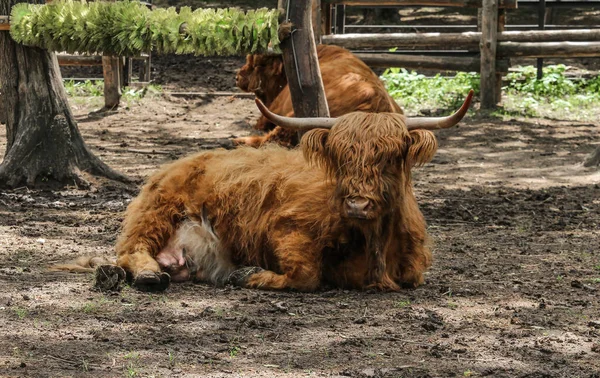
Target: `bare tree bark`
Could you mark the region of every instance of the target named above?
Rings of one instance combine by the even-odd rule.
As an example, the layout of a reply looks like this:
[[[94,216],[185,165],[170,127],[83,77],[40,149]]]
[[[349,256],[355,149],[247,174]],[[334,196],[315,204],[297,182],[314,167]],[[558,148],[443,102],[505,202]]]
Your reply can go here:
[[[22,185],[33,186],[62,186],[66,185],[89,186],[84,173],[104,176],[113,179],[127,182],[131,180],[125,176],[112,170],[93,154],[85,144],[74,120],[67,99],[55,54],[42,49],[28,47],[15,43],[7,32],[0,32],[0,84],[3,100],[0,104],[0,112],[6,116],[7,148],[4,159],[0,165],[0,186],[13,187]],[[0,0],[0,15],[7,15],[16,1],[12,0]]]

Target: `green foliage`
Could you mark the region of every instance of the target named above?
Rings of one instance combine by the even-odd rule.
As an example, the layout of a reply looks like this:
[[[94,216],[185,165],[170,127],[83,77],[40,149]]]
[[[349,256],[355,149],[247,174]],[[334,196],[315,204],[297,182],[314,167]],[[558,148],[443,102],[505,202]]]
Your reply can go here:
[[[73,97],[84,97],[91,96],[95,97],[99,96],[103,96],[103,81],[98,80],[96,81],[87,80],[83,82],[80,81],[78,82],[71,80],[64,80],[64,86],[68,96]]]
[[[381,78],[385,84],[388,91],[401,105],[409,107],[419,106],[428,107],[426,106],[434,107],[439,106],[452,108],[461,105],[470,89],[474,89],[477,94],[479,91],[479,75],[472,73],[458,73],[452,78],[443,77],[439,74],[432,78],[428,78],[424,75],[412,71],[410,72],[405,69],[391,68],[384,72]]]
[[[397,301],[394,305],[394,307],[399,308],[403,308],[409,306],[410,306],[411,303],[410,300],[404,300],[400,301]]]
[[[18,307],[13,309],[19,320],[25,319],[24,318],[27,316],[28,312],[27,310],[23,308]]]
[[[72,80],[65,80],[64,83],[65,89],[69,97],[100,97],[104,95],[104,82],[101,80],[87,80],[83,82],[81,81],[77,82]],[[132,101],[139,101],[146,97],[159,97],[163,89],[160,85],[150,84],[141,88],[127,87],[123,89],[123,100],[127,102]]]
[[[239,346],[231,346],[229,349],[229,353],[231,358],[233,358],[237,356],[240,350]]]
[[[587,118],[592,117],[600,102],[600,75],[589,80],[583,79],[576,80],[565,75],[569,67],[562,64],[544,67],[542,79],[537,80],[537,70],[533,66],[515,67],[515,71],[507,75],[508,85],[503,88],[506,94],[505,109],[512,109],[529,116],[546,116],[566,118]]]
[[[589,79],[573,79],[566,76],[567,65],[552,65],[544,68],[544,77],[538,81],[536,68],[532,66],[518,67],[507,75],[508,84],[504,88],[503,109],[495,113],[499,115],[513,116],[517,114],[529,116],[545,116],[565,118],[588,118],[597,116],[600,103],[600,76]],[[474,73],[459,73],[454,77],[449,78],[438,75],[432,78],[402,69],[393,68],[385,71],[381,77],[391,95],[402,105],[414,111],[425,108],[455,108],[461,104],[469,89],[473,88],[479,94],[479,75]]]
[[[101,53],[109,55],[131,56],[152,50],[163,53],[207,55],[236,55],[248,53],[265,52],[270,44],[275,52],[279,52],[278,27],[278,11],[265,8],[246,12],[236,9],[198,9],[193,11],[188,7],[182,7],[179,13],[174,8],[150,10],[137,1],[93,2],[66,0],[60,0],[44,5],[20,3],[12,8],[10,34],[14,40],[25,45],[45,48],[51,51],[59,51],[89,53]]]
[[[520,67],[516,67],[516,71],[507,74],[508,86],[503,89],[510,93],[518,92],[530,94],[537,98],[562,97],[574,94],[579,90],[578,85],[565,76],[566,66],[562,64],[557,65],[548,66],[543,69],[543,77],[538,80],[536,67],[530,66]]]

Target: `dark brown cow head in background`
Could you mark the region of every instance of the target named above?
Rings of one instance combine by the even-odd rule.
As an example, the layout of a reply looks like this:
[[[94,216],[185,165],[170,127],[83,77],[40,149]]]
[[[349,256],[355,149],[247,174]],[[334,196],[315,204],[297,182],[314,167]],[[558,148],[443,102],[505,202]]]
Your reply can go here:
[[[257,54],[255,55],[248,55],[246,59],[246,63],[238,72],[236,76],[236,85],[242,90],[246,92],[254,92],[259,99],[267,106],[270,106],[273,101],[279,94],[287,84],[287,79],[284,70],[282,55],[271,55],[267,54],[261,55]]]

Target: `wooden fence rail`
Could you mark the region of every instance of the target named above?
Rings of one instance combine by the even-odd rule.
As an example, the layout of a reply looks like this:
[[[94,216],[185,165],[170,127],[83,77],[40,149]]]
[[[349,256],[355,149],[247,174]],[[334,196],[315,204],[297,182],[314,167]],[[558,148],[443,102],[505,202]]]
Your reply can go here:
[[[324,29],[324,34],[321,39],[324,44],[332,44],[356,51],[357,55],[369,65],[381,67],[401,67],[409,69],[427,69],[431,70],[481,72],[481,108],[493,108],[500,102],[501,96],[502,73],[507,73],[511,58],[544,58],[600,57],[600,29],[583,28],[578,26],[565,30],[545,30],[505,31],[506,9],[511,9],[522,3],[528,6],[543,4],[539,9],[562,5],[565,1],[500,0],[322,0],[323,19],[329,22]],[[374,7],[379,6],[395,7],[408,6],[421,6],[474,7],[479,8],[479,26],[477,32],[417,33],[391,33],[345,34],[344,14],[346,6]],[[358,27],[386,28],[390,27],[399,28],[401,25],[352,25]],[[427,25],[427,27],[451,30],[458,28],[469,28],[469,26],[435,26]],[[566,1],[575,6],[589,6],[592,2]],[[383,53],[379,51],[397,48],[394,53]],[[553,25],[546,26],[542,21],[542,29]],[[404,25],[406,29],[415,25]],[[545,12],[539,11],[542,18]],[[594,1],[599,7],[600,1]],[[364,50],[371,50],[370,54]]]
[[[533,5],[532,0],[454,0],[314,0],[316,5],[320,3],[319,14],[314,20],[321,23],[321,35],[316,36],[322,43],[337,45],[353,50],[385,50],[397,47],[403,54],[357,52],[358,56],[371,66],[386,67],[396,66],[411,69],[421,69],[481,72],[482,108],[494,107],[500,99],[501,74],[507,72],[511,58],[574,57],[600,57],[600,29],[504,31],[505,9],[515,9],[518,4]],[[344,34],[344,6],[423,6],[480,8],[481,30],[476,32],[448,33],[390,33]],[[104,61],[105,85],[117,85],[120,81],[112,70],[123,71],[123,62],[95,56],[74,56],[59,54],[58,58],[60,65],[101,65]],[[409,54],[411,50],[442,50],[447,56],[435,56],[418,53]],[[118,86],[109,90],[113,95],[105,97],[107,108],[115,105],[109,98],[118,98]],[[9,16],[0,16],[0,30],[10,30]],[[469,52],[472,56],[449,56],[458,50]],[[547,0],[548,6],[556,6],[567,2]],[[568,1],[569,4],[581,5],[582,1]],[[149,56],[145,64],[149,73]],[[333,28],[340,34],[331,34]],[[131,71],[131,60],[127,68]]]
[[[322,36],[322,43],[335,45],[350,49],[392,48],[412,48],[425,46],[430,47],[441,47],[450,46],[454,49],[478,47],[482,32],[464,32],[462,33],[392,33],[334,34]],[[568,30],[512,31],[505,31],[497,34],[497,40],[500,46],[505,42],[555,42],[600,41],[600,29],[579,29],[577,30]]]
[[[487,0],[387,0],[389,1],[381,0],[320,0],[324,3],[334,3],[337,5],[364,6],[390,6],[394,7],[405,6],[420,6],[445,7],[482,8],[482,3]],[[500,0],[499,3],[500,8],[517,8],[517,0]]]

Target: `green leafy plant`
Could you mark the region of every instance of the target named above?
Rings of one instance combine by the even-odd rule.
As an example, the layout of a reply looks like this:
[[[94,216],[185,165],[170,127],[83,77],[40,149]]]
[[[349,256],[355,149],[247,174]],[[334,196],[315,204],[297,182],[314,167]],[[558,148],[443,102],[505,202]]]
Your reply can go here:
[[[534,66],[516,67],[516,71],[507,74],[508,85],[502,89],[510,93],[518,92],[531,94],[536,99],[553,97],[560,98],[574,94],[579,90],[578,85],[573,81],[565,76],[566,66],[562,64],[544,67],[543,71],[543,75],[541,79],[537,79],[537,70]]]
[[[417,106],[428,107],[455,107],[463,102],[470,89],[474,89],[477,94],[479,91],[479,75],[475,73],[458,73],[453,77],[444,77],[439,74],[431,78],[421,74],[401,68],[390,68],[384,72],[381,78],[390,94],[403,106],[412,107]]]
[[[127,364],[125,367],[125,375],[128,377],[132,378],[138,376],[139,374],[137,365],[140,357],[139,353],[135,352],[130,352],[124,356],[124,359],[127,360]]]
[[[90,81],[92,80],[87,80],[83,82],[76,82],[72,80],[65,80],[64,83],[65,89],[68,95],[72,97],[85,97],[89,96],[96,97],[103,96],[103,90],[104,86],[103,81],[98,80]]]
[[[23,319],[27,316],[28,312],[27,309],[22,308],[18,307],[13,309],[15,310],[14,311],[18,318],[18,319],[22,320]]]
[[[43,5],[20,3],[12,7],[10,34],[15,41],[30,46],[40,47],[53,51],[100,53],[108,55],[131,56],[152,50],[162,53],[209,55],[236,55],[248,53],[265,52],[270,44],[275,52],[279,52],[278,27],[278,11],[264,8],[245,12],[238,9],[198,9],[194,11],[189,7],[182,7],[178,13],[174,8],[150,10],[144,5],[137,1],[107,2],[101,1],[93,2],[66,0],[59,0]]]
[[[403,308],[409,306],[410,306],[411,303],[410,300],[401,300],[403,301],[398,301],[393,305],[397,308]]]
[[[240,350],[241,349],[237,346],[232,346],[229,348],[229,352],[230,358],[233,358],[237,356]]]
[[[534,66],[516,67],[506,76],[507,83],[504,89],[503,109],[496,111],[494,115],[503,116],[523,115],[528,116],[545,116],[567,118],[590,118],[598,115],[600,106],[600,76],[589,79],[568,77],[567,73],[570,67],[561,64],[544,67],[542,79],[537,80],[537,70]],[[475,73],[459,73],[452,77],[443,77],[439,75],[429,77],[399,68],[392,68],[385,71],[381,77],[391,95],[403,106],[412,110],[427,108],[455,108],[461,104],[469,89],[473,88],[479,94],[479,75]]]

